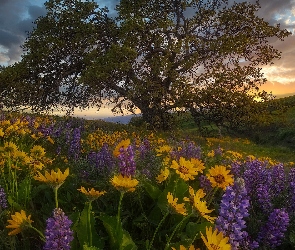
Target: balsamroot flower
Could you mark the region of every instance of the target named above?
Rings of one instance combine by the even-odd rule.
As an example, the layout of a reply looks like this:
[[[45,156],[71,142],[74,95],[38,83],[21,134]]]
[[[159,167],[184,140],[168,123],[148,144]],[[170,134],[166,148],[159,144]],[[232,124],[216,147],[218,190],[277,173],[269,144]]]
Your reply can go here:
[[[56,172],[53,170],[51,170],[51,173],[45,171],[45,175],[42,175],[39,171],[37,176],[34,176],[34,179],[39,181],[44,182],[51,186],[51,187],[56,188],[60,187],[62,185],[69,174],[69,168],[67,168],[64,172],[63,174],[59,168],[57,172]]]
[[[231,245],[228,243],[229,239],[228,237],[224,237],[222,232],[219,232],[219,234],[217,229],[216,228],[214,232],[212,232],[212,227],[206,227],[206,232],[207,240],[201,232],[201,237],[206,246],[208,250],[217,250],[215,249],[222,250],[231,250]]]
[[[209,169],[209,173],[206,175],[210,181],[212,185],[212,187],[219,187],[225,190],[227,186],[232,185],[234,181],[233,179],[233,175],[229,174],[231,170],[227,170],[225,166],[220,165],[216,165],[218,166],[212,167],[213,168]]]
[[[265,246],[269,249],[270,248],[274,248],[280,245],[285,236],[284,233],[286,232],[289,225],[289,216],[287,212],[286,212],[284,208],[280,209],[274,209],[272,213],[269,216],[268,220],[265,225],[261,228],[257,241]]]
[[[168,202],[171,207],[172,207],[174,213],[175,212],[183,215],[187,215],[187,212],[185,207],[185,203],[178,204],[178,202],[177,204],[178,198],[174,198],[172,194],[169,192],[168,191],[167,198]]]
[[[6,194],[3,188],[0,186],[0,212],[2,209],[6,209],[7,207],[7,199]]]
[[[87,198],[91,201],[92,201],[98,198],[106,193],[106,191],[101,191],[101,192],[96,190],[93,188],[86,190],[85,187],[81,186],[81,187],[82,188],[78,189],[81,193],[85,194]]]
[[[130,178],[132,177],[130,176],[124,176],[120,174],[115,176],[111,179],[111,183],[118,191],[127,192],[131,192],[135,191],[135,188],[138,184],[138,180]]]
[[[167,179],[170,173],[169,169],[166,167],[165,168],[161,170],[161,172],[156,178],[156,179],[158,183],[161,183]]]
[[[212,217],[208,215],[210,213],[215,210],[209,210],[207,206],[207,202],[202,200],[201,199],[205,197],[206,194],[204,193],[203,189],[199,189],[196,193],[191,186],[189,188],[190,198],[185,197],[184,200],[190,202],[197,213],[199,215],[200,215],[207,220],[212,223],[214,223],[214,221],[216,218],[217,217]]]
[[[59,208],[55,208],[53,211],[53,216],[52,218],[48,218],[46,222],[47,222],[45,233],[45,237],[46,241],[45,245],[43,249],[46,250],[69,250],[70,248],[70,243],[73,239],[73,232],[70,228],[72,221],[68,219],[68,218],[63,211]]]
[[[184,180],[186,181],[190,180],[194,180],[196,175],[197,175],[201,172],[202,173],[205,168],[205,167],[201,160],[197,159],[194,158],[189,161],[182,157],[180,157],[178,162],[174,160],[172,162],[171,168],[175,169],[177,174]]]
[[[13,215],[11,215],[12,220],[7,220],[7,222],[11,225],[7,225],[6,228],[12,229],[14,229],[7,234],[9,235],[15,235],[19,233],[28,227],[31,227],[31,223],[34,222],[29,218],[31,218],[31,214],[27,216],[25,211],[23,210],[20,211],[22,212],[17,212]]]

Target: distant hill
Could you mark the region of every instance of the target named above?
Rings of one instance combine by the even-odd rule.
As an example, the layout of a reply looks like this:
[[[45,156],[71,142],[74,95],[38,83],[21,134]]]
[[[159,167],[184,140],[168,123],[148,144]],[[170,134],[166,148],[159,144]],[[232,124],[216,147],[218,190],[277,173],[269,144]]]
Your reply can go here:
[[[295,92],[291,93],[277,95],[273,95],[276,96],[276,99],[288,97],[293,96],[295,96]]]
[[[135,115],[131,114],[133,115],[118,116],[103,118],[101,119],[108,122],[110,122],[124,124],[128,124],[132,117],[141,116],[139,115]]]

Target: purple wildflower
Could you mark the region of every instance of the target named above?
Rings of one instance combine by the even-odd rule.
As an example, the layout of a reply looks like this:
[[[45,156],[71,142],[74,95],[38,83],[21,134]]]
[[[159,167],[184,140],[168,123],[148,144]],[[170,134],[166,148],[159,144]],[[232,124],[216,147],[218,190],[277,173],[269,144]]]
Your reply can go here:
[[[182,149],[175,151],[174,150],[171,154],[178,160],[181,157],[183,157],[187,159],[195,158],[200,159],[202,154],[200,146],[196,146],[194,142],[189,141],[188,143],[183,141],[182,141],[179,146]]]
[[[253,247],[254,245],[250,238],[248,234],[244,229],[246,228],[246,223],[244,219],[249,216],[248,210],[250,205],[249,200],[243,179],[239,178],[235,182],[233,186],[228,186],[223,196],[221,201],[219,215],[216,221],[216,226],[218,230],[223,232],[227,236],[228,236],[233,250],[242,249],[249,249],[251,245]]]
[[[271,177],[272,179],[271,190],[274,195],[276,195],[283,192],[285,188],[286,182],[286,178],[284,166],[281,162],[280,164],[276,165],[271,168]]]
[[[68,218],[60,208],[55,208],[53,212],[53,217],[46,220],[47,224],[45,232],[46,243],[43,249],[46,250],[66,250],[70,249],[70,243],[73,239],[73,232],[70,228],[72,221],[68,219]]]
[[[267,222],[266,223],[261,229],[258,235],[257,241],[265,246],[269,248],[274,248],[278,246],[282,243],[282,241],[284,238],[284,234],[287,230],[289,223],[289,216],[285,209],[281,208],[282,209],[274,209],[272,213],[270,214]]]
[[[212,190],[212,186],[210,180],[204,175],[200,175],[199,177],[200,187],[205,191],[203,192],[208,193]]]
[[[136,168],[136,166],[134,156],[133,146],[131,145],[130,145],[126,148],[128,149],[124,149],[123,146],[120,150],[120,155],[118,156],[119,162],[119,170],[122,175],[127,176],[134,176]]]
[[[3,188],[0,186],[0,210],[2,209],[6,209],[7,207],[7,201],[6,194]]]
[[[223,151],[221,147],[220,148],[220,144],[217,149],[214,150],[214,155],[217,156],[222,156]]]
[[[70,142],[69,152],[69,156],[75,158],[73,159],[77,159],[79,155],[81,150],[81,146],[80,142],[81,138],[81,128],[76,128],[73,130],[72,137],[72,138]]]
[[[105,173],[105,172],[110,173],[113,169],[115,165],[115,160],[112,153],[109,148],[108,144],[106,143],[104,143],[104,144],[100,150],[99,152],[90,152],[88,156],[88,160],[91,164],[95,165],[95,167],[97,171]]]
[[[288,178],[289,187],[288,190],[288,199],[287,197],[288,207],[287,205],[288,212],[289,212],[295,215],[295,182],[295,168],[293,168],[289,171]]]

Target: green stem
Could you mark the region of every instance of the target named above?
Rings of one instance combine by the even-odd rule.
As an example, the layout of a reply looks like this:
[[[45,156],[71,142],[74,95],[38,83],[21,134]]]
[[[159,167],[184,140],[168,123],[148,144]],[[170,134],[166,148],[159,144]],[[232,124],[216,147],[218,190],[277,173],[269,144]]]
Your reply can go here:
[[[58,208],[58,197],[57,190],[58,192],[58,187],[54,187],[54,191],[55,201],[56,208]]]
[[[167,212],[159,223],[154,233],[151,241],[149,245],[148,250],[150,250],[152,246],[154,239],[156,235],[156,234],[166,218],[169,214],[169,212]]]
[[[170,242],[172,239],[174,235],[178,229],[183,223],[186,219],[190,218],[193,214],[192,212],[191,214],[190,214],[182,219],[175,228],[169,238],[167,242],[164,250],[167,250],[170,244]]]
[[[38,233],[41,239],[41,240],[45,242],[45,240],[46,242],[45,237],[42,232],[41,232],[36,228],[31,225],[30,224],[30,228],[31,228]]]
[[[120,218],[121,209],[122,201],[124,194],[124,192],[121,192],[120,194],[120,198],[118,208],[117,218],[117,222],[116,231],[118,230]]]
[[[90,219],[91,209],[91,200],[88,205],[88,209],[87,220],[87,227],[89,238],[89,245],[91,248],[92,244],[92,236],[91,223]]]

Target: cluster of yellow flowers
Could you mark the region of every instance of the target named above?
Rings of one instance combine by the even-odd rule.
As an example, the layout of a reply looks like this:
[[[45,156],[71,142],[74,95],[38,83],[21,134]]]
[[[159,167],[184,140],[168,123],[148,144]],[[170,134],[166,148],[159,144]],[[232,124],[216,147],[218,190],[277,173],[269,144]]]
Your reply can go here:
[[[4,146],[0,148],[0,167],[3,172],[5,164],[8,160],[10,163],[10,167],[14,169],[20,170],[24,170],[28,168],[29,168],[30,172],[35,172],[44,168],[44,165],[52,163],[51,159],[46,157],[45,154],[46,154],[45,150],[42,146],[38,145],[33,146],[30,150],[30,152],[27,152],[20,150],[16,144],[8,141],[9,142],[4,142]]]

